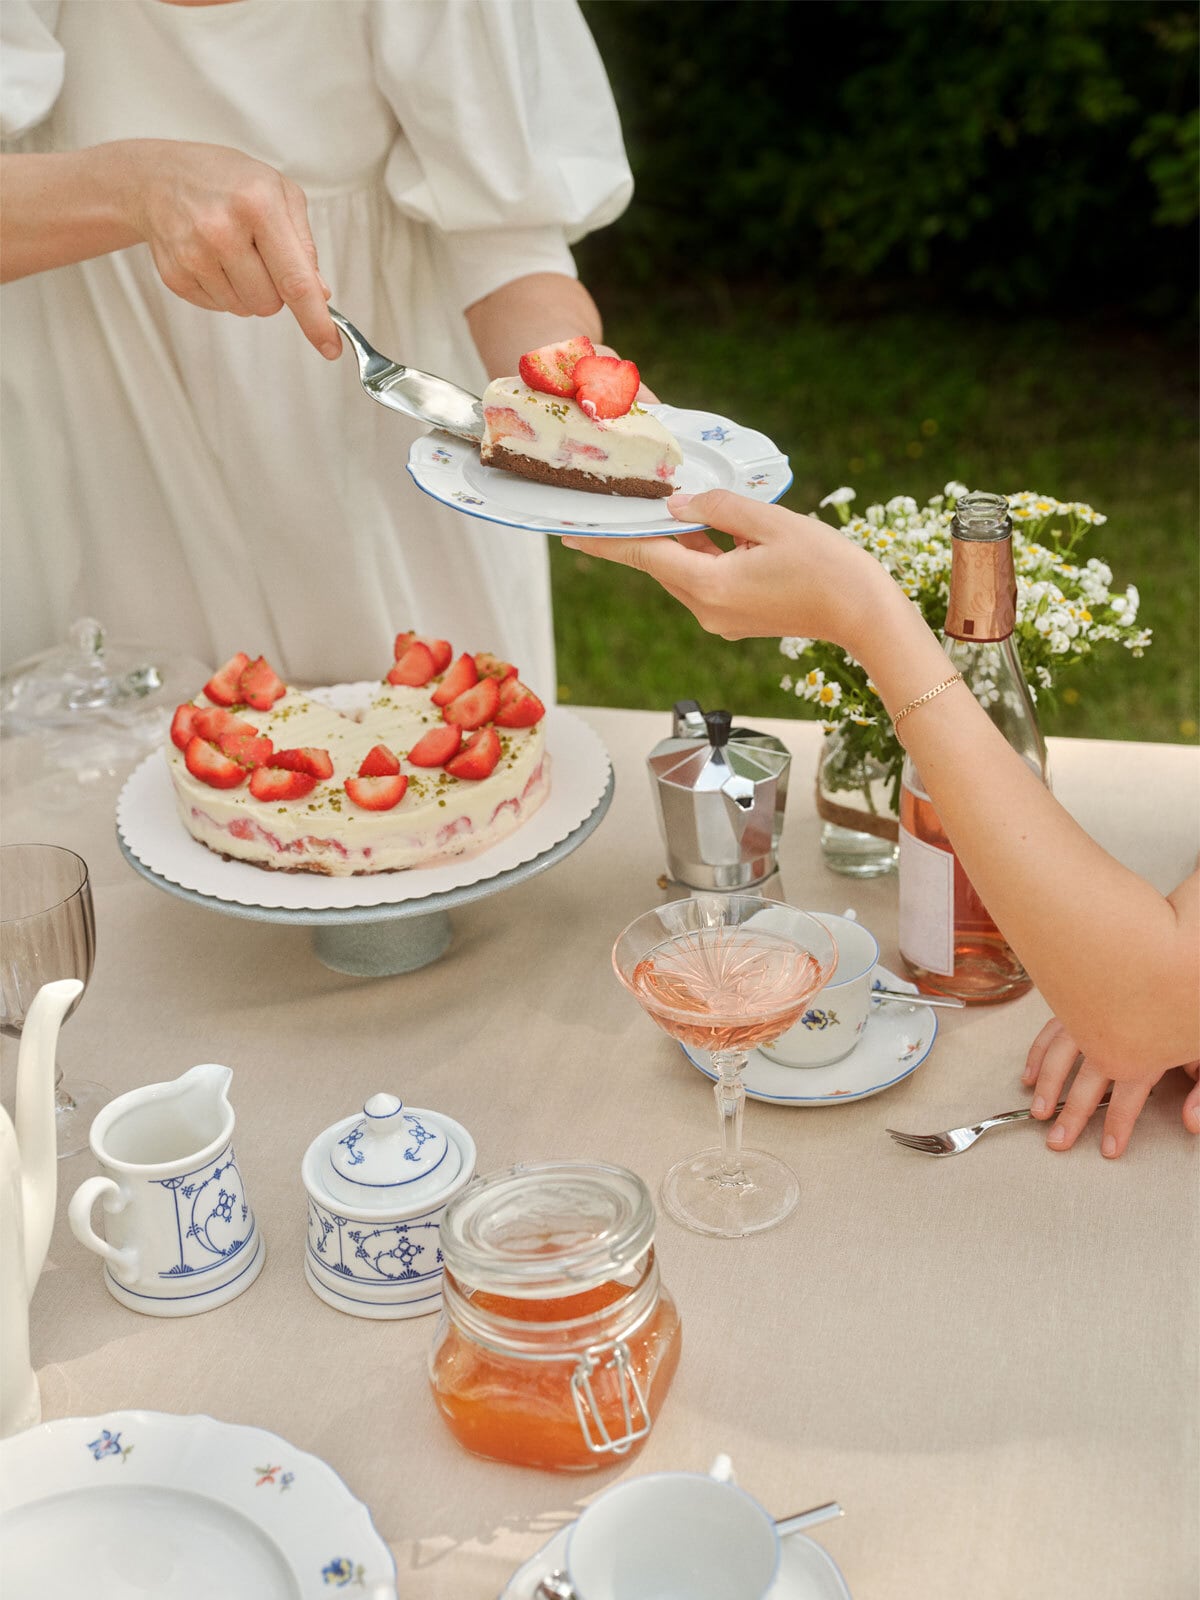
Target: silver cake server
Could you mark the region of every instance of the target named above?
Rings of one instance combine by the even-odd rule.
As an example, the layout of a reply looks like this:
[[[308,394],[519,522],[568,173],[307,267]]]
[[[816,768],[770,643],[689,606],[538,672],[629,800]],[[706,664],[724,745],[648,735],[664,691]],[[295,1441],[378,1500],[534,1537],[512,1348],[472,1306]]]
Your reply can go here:
[[[478,397],[448,381],[394,361],[376,351],[354,325],[330,305],[329,315],[354,350],[359,366],[361,384],[365,392],[380,404],[475,444],[480,442],[484,432],[481,403]]]

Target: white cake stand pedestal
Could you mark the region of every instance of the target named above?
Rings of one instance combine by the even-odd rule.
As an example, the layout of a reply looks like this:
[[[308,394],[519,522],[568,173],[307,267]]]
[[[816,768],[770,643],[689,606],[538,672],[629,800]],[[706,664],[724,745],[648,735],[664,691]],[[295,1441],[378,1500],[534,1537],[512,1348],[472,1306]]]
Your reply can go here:
[[[615,787],[610,770],[606,786],[594,809],[569,835],[528,862],[478,882],[420,898],[372,906],[321,908],[294,908],[254,906],[198,892],[175,883],[150,869],[132,853],[118,831],[117,842],[122,854],[133,869],[158,888],[192,904],[242,919],[313,928],[313,953],[328,968],[354,976],[383,977],[417,970],[440,958],[453,938],[449,911],[526,881],[565,859],[593,833],[607,813]]]

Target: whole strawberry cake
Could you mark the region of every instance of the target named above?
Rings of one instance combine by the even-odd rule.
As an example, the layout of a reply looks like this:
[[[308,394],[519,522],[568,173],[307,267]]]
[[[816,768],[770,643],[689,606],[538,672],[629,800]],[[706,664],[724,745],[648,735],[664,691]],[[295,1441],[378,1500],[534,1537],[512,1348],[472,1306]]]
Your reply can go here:
[[[634,362],[597,355],[590,340],[582,336],[526,353],[519,361],[519,376],[493,380],[481,399],[485,428],[480,448],[481,462],[537,481],[590,492],[651,498],[668,496],[675,490],[674,471],[683,460],[679,445],[663,424],[636,402],[641,377]]]
[[[544,739],[544,705],[519,679],[516,668],[488,653],[455,653],[449,641],[404,632],[396,637],[393,664],[361,715],[348,717],[282,681],[263,657],[234,656],[174,715],[168,759],[181,819],[192,837],[220,855],[268,869],[344,876],[403,870],[476,854],[519,828],[548,795],[550,762]]]

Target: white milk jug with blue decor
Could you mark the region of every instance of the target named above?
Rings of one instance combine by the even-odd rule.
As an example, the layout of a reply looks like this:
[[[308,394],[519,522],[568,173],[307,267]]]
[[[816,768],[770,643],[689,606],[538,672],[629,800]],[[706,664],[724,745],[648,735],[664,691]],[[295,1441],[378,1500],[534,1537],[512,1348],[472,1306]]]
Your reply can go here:
[[[89,1143],[104,1175],[85,1180],[69,1203],[69,1221],[78,1241],[103,1258],[105,1287],[119,1303],[146,1314],[172,1317],[199,1313],[225,1304],[256,1281],[265,1260],[265,1246],[249,1203],[233,1143],[235,1117],[228,1095],[232,1070],[216,1063],[196,1065],[173,1081],[148,1085],[120,1096],[103,1108],[92,1124]],[[99,1199],[105,1221],[103,1238],[93,1228],[91,1213]]]

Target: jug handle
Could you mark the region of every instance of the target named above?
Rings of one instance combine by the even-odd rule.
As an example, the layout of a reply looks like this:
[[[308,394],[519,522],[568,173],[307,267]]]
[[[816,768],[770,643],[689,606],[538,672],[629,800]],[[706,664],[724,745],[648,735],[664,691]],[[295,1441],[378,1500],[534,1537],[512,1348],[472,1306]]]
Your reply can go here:
[[[91,1213],[96,1200],[104,1196],[106,1213],[113,1214],[123,1209],[126,1203],[119,1185],[111,1178],[97,1176],[84,1181],[76,1191],[69,1203],[68,1214],[71,1229],[80,1243],[102,1257],[119,1277],[130,1278],[136,1276],[138,1255],[136,1248],[129,1246],[120,1250],[95,1233],[91,1223]]]

